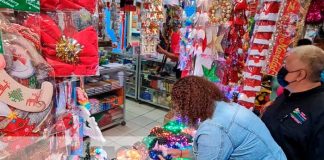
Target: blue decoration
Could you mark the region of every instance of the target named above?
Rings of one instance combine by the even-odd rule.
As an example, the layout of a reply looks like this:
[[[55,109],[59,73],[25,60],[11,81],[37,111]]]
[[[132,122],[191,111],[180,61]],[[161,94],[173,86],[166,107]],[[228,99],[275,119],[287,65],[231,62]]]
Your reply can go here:
[[[160,160],[159,155],[160,155],[166,160],[172,160],[172,156],[170,155],[166,155],[168,156],[164,157],[162,151],[152,150],[150,152],[149,150],[149,155],[152,160]]]
[[[111,29],[111,11],[107,8],[106,7],[104,12],[105,14],[105,25],[106,23],[105,27],[107,35],[109,36],[112,42],[117,42],[117,38],[114,32],[115,31]]]
[[[321,75],[321,82],[323,82],[324,84],[324,70],[322,71],[320,77]]]
[[[186,14],[187,17],[189,17],[193,15],[195,12],[196,14],[196,7],[194,6],[188,6],[184,8],[184,10]]]

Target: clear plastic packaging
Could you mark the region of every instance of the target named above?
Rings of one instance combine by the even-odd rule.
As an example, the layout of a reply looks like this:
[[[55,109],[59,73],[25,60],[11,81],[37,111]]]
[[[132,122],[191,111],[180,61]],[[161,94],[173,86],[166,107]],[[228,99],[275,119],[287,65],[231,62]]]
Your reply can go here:
[[[54,78],[48,76],[52,69],[42,57],[40,53],[40,40],[38,34],[33,30],[24,25],[26,19],[32,16],[38,16],[40,13],[27,11],[16,11],[9,9],[1,9],[0,16],[1,42],[0,57],[1,66],[0,71],[0,100],[1,104],[0,121],[0,145],[0,157],[10,159],[17,159],[17,156],[22,157],[31,157],[32,153],[36,152],[32,149],[39,148],[44,149],[37,155],[45,155],[49,154],[49,146],[43,141],[44,131],[47,128],[53,123],[53,118],[52,114],[53,110],[52,96],[54,91],[53,84]],[[5,7],[1,2],[0,7]],[[36,21],[34,25],[39,25]]]

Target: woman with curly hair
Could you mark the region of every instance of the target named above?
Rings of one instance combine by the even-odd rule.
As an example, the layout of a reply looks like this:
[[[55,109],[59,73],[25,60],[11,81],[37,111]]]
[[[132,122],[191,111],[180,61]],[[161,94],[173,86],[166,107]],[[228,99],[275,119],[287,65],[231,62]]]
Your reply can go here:
[[[270,133],[262,121],[253,113],[247,109],[234,103],[230,103],[218,87],[214,84],[203,78],[194,76],[190,76],[179,80],[173,87],[172,94],[173,108],[178,115],[187,120],[189,126],[198,127],[198,129],[194,141],[193,151],[187,150],[177,150],[171,149],[167,152],[174,157],[181,157],[188,158],[193,157],[199,160],[216,160],[235,159],[250,160],[271,159],[282,160],[287,158],[281,148],[275,142]]]

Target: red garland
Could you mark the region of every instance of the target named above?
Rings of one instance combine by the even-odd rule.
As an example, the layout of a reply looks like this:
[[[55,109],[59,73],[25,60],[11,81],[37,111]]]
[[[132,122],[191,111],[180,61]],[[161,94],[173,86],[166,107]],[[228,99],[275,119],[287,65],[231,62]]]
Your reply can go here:
[[[229,83],[237,83],[239,80],[239,75],[244,67],[244,63],[245,55],[242,53],[238,53],[239,49],[243,50],[243,44],[242,40],[245,33],[244,27],[247,23],[245,12],[248,8],[246,0],[237,0],[235,5],[234,8],[234,16],[230,19],[232,19],[232,24],[229,33],[228,37],[229,41],[229,47],[225,49],[227,72],[228,74],[227,79],[225,78],[222,83],[226,85]]]

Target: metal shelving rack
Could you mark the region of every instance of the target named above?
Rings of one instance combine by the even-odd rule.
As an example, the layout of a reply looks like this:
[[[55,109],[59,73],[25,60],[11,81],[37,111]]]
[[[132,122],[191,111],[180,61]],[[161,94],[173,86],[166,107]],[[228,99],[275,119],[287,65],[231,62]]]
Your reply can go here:
[[[98,114],[106,112],[110,112],[111,110],[118,109],[118,107],[122,107],[122,113],[117,115],[111,116],[111,121],[110,123],[103,126],[100,126],[100,129],[103,130],[119,124],[124,125],[126,124],[125,119],[125,107],[126,109],[125,102],[126,98],[125,97],[125,89],[124,72],[125,68],[123,67],[118,67],[114,68],[100,68],[100,75],[109,75],[110,79],[117,80],[119,81],[119,86],[109,86],[107,82],[107,85],[89,86],[90,83],[85,82],[85,89],[89,97],[89,98],[93,98],[99,96],[99,97],[103,95],[114,95],[116,94],[121,97],[122,104],[117,107],[106,109],[108,110],[102,110],[99,112],[93,113],[90,115],[94,116]],[[88,78],[90,77],[86,77],[86,79]]]

